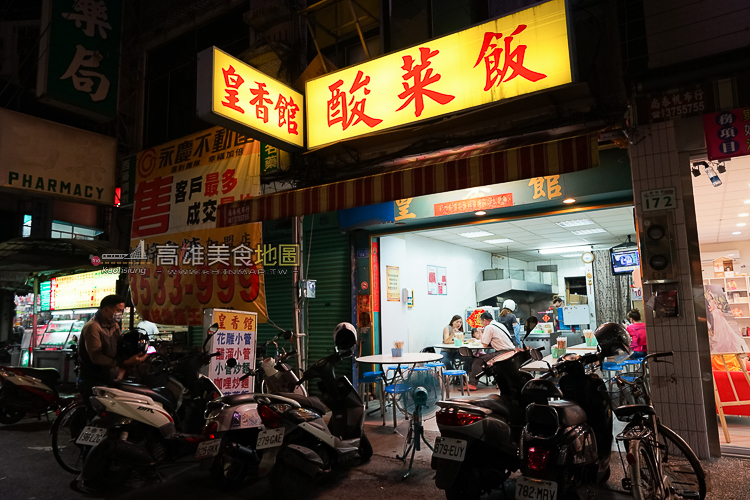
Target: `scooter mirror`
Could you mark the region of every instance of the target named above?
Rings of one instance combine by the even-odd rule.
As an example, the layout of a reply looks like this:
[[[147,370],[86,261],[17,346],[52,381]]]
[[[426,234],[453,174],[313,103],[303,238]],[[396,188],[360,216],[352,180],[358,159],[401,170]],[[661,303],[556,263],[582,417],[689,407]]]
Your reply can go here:
[[[537,348],[535,348],[530,350],[530,354],[533,360],[538,361],[542,360],[543,356],[541,352],[541,349]]]
[[[233,368],[237,366],[237,360],[234,358],[230,358],[226,360],[226,366]]]
[[[537,325],[540,321],[534,316],[529,316],[525,322],[524,327],[525,331],[527,334],[531,332]]]
[[[208,336],[212,336],[218,332],[219,328],[219,327],[218,323],[214,323],[208,328],[207,332]]]
[[[286,340],[291,340],[295,333],[289,330],[283,333],[283,338]]]

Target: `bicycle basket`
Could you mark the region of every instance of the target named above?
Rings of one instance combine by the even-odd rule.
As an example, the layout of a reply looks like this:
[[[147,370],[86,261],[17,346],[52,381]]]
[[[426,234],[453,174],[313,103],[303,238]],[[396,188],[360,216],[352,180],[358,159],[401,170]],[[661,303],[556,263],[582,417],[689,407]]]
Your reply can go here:
[[[609,399],[610,407],[613,411],[620,407],[630,405],[645,405],[647,403],[641,383],[637,383],[634,385],[627,384],[620,380],[614,377],[609,393]],[[623,417],[617,417],[619,421],[628,422],[633,419],[634,415]]]

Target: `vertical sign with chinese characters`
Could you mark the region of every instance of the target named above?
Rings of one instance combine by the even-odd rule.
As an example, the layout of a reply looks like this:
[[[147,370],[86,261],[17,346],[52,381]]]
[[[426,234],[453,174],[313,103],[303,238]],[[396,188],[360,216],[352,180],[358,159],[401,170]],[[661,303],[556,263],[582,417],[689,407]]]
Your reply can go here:
[[[122,0],[45,0],[43,4],[42,25],[37,82],[37,96],[44,102],[64,107],[100,120],[109,120],[115,117],[117,110],[120,57],[120,39],[123,4]]]
[[[202,308],[231,307],[258,313],[259,321],[265,321],[266,309],[263,276],[267,266],[278,266],[288,255],[276,247],[268,249],[262,245],[260,223],[224,228],[216,228],[217,205],[259,194],[259,161],[261,143],[221,127],[216,127],[140,152],[137,159],[131,243],[133,249],[143,248],[143,255],[130,255],[131,267],[144,268],[142,276],[134,272],[129,275],[133,302],[141,316],[156,323],[179,325],[201,325]],[[132,262],[139,257],[142,262]]]
[[[750,108],[740,108],[703,115],[703,123],[708,159],[713,160],[722,160],[750,154]]]
[[[257,315],[253,313],[222,309],[213,309],[211,324],[218,323],[219,329],[212,339],[212,352],[219,352],[218,356],[212,358],[209,368],[209,376],[217,387],[225,395],[248,393],[253,391],[254,383],[254,377],[250,377],[244,380],[240,380],[241,376],[249,370],[255,368],[257,321]],[[233,368],[226,365],[229,358],[234,358],[237,363]]]
[[[368,134],[572,82],[565,0],[552,0],[547,2],[451,35],[431,40],[419,45],[310,80],[306,84],[306,103],[308,127],[308,148],[314,148],[342,140]]]
[[[198,116],[206,121],[221,125],[272,145],[287,150],[301,150],[304,146],[304,98],[300,93],[215,47],[211,47],[198,54],[198,75],[197,106]]]

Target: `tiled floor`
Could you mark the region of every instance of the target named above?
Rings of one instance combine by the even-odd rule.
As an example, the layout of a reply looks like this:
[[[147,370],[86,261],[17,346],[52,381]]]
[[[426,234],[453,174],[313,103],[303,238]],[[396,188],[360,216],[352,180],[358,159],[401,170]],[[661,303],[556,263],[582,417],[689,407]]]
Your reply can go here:
[[[719,436],[722,452],[733,455],[750,456],[750,417],[730,416],[726,416],[727,425],[730,437],[730,443],[726,442],[723,431],[717,418],[717,424],[719,424]]]

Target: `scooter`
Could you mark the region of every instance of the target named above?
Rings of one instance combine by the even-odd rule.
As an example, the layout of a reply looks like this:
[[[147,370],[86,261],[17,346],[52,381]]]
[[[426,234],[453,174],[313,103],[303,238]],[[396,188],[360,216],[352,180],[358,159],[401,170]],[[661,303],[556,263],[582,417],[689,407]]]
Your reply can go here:
[[[236,394],[223,396],[208,403],[205,414],[206,422],[203,433],[222,440],[218,455],[204,459],[201,464],[201,469],[208,470],[220,486],[226,489],[231,489],[242,485],[248,477],[253,480],[266,476],[274,462],[276,456],[268,449],[280,446],[281,442],[275,439],[268,439],[276,436],[277,431],[268,431],[263,425],[258,412],[254,394]],[[260,368],[248,370],[239,380],[243,380],[253,376],[263,379],[263,384],[255,384],[272,393],[291,392],[306,396],[304,387],[297,385],[298,379],[293,368],[286,363],[286,359],[296,354],[295,349],[288,352],[276,345],[277,351],[282,350],[277,358],[266,358],[259,363]],[[286,340],[290,340],[294,334],[290,330],[277,335],[263,346],[263,352],[281,336]],[[226,365],[233,368],[238,365],[234,358],[229,358]]]
[[[528,382],[522,390],[522,394],[538,401],[529,405],[526,412],[527,424],[523,431],[519,455],[522,475],[517,478],[515,494],[517,499],[543,498],[547,499],[570,498],[578,499],[584,490],[607,481],[610,473],[609,460],[612,444],[612,414],[608,404],[606,387],[603,380],[590,370],[586,371],[587,366],[601,362],[607,355],[601,351],[584,355],[570,354],[565,356],[542,376]],[[561,377],[558,386],[551,378]],[[541,359],[541,355],[534,354],[535,359]]]
[[[492,375],[500,392],[481,399],[466,399],[456,398],[436,403],[440,409],[435,416],[440,435],[436,440],[431,462],[432,469],[436,471],[435,483],[438,488],[443,489],[448,500],[470,500],[479,498],[483,493],[502,487],[512,472],[519,470],[518,450],[520,438],[525,422],[525,408],[531,401],[521,395],[522,388],[534,376],[519,369],[533,357],[522,341],[523,350],[507,353],[490,360],[480,377],[486,373]],[[531,316],[525,323],[526,337],[539,321]]]
[[[372,457],[372,447],[363,429],[365,413],[364,404],[356,389],[346,377],[336,377],[334,366],[344,358],[352,355],[356,340],[356,331],[352,325],[338,326],[334,334],[336,352],[317,361],[305,371],[297,384],[317,379],[322,399],[292,393],[256,395],[257,410],[266,429],[276,429],[278,441],[283,440],[283,447],[274,449],[277,453],[276,460],[268,476],[271,488],[283,498],[294,498],[303,494],[311,481],[320,479],[333,469],[358,457],[364,463]],[[327,426],[322,416],[327,412],[326,405],[332,412]]]
[[[6,367],[0,365],[0,423],[7,425],[17,423],[29,412],[46,413],[50,411],[57,412],[75,399],[73,396],[67,397],[60,397],[58,389],[61,374],[54,368]],[[76,359],[76,371],[77,369],[77,356]]]
[[[169,381],[165,387],[150,388],[143,385],[126,382],[115,383],[113,387],[94,387],[90,402],[97,415],[89,426],[84,429],[77,440],[77,444],[94,446],[87,454],[77,485],[84,490],[105,491],[122,486],[131,476],[134,471],[158,472],[157,466],[168,463],[198,460],[217,454],[221,441],[203,433],[204,421],[203,414],[208,403],[222,394],[209,378],[199,373],[202,367],[209,364],[211,359],[220,353],[206,353],[206,346],[218,329],[218,323],[209,328],[202,351],[168,363],[164,368],[169,375]]]

